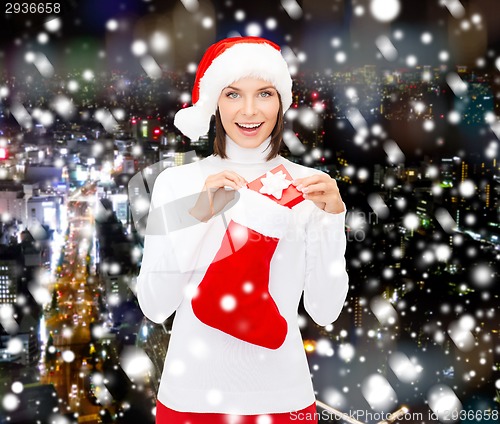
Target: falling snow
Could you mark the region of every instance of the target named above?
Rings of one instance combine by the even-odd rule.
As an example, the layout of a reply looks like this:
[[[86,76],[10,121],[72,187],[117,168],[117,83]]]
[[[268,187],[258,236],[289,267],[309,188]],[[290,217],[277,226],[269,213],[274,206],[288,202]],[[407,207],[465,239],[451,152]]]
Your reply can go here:
[[[83,122],[93,128],[87,139],[58,140],[66,149],[65,157],[54,158],[54,167],[67,174],[86,167],[101,169],[99,191],[80,195],[92,204],[93,218],[112,228],[110,207],[118,211],[120,181],[114,178],[125,157],[109,139],[121,140],[122,132],[132,117],[151,115],[166,136],[151,146],[173,146],[182,142],[171,123],[172,111],[191,102],[191,86],[201,53],[216,34],[262,36],[278,41],[295,81],[296,98],[285,116],[284,143],[295,157],[336,177],[347,211],[347,263],[351,289],[339,320],[324,327],[314,324],[305,312],[298,313],[298,325],[308,343],[306,350],[318,399],[343,411],[362,409],[391,412],[403,404],[416,411],[436,414],[430,422],[454,422],[447,415],[468,410],[496,410],[500,401],[498,330],[498,169],[500,121],[496,111],[499,94],[500,49],[483,45],[492,28],[491,11],[459,0],[436,0],[425,5],[427,24],[406,22],[414,6],[398,0],[354,1],[349,11],[339,1],[328,2],[328,9],[295,0],[283,0],[256,14],[251,4],[220,2],[214,14],[197,0],[181,0],[175,10],[176,22],[153,1],[141,2],[162,25],[146,19],[136,26],[127,9],[105,17],[93,11],[107,41],[94,50],[88,39],[87,56],[78,63],[77,42],[64,44],[74,28],[80,31],[88,18],[51,17],[41,24],[23,23],[23,33],[0,52],[1,63],[11,65],[8,56],[16,50],[16,83],[6,79],[0,83],[0,97],[14,124],[24,132],[46,131],[59,137],[59,127],[75,125],[73,137],[81,137],[75,122]],[[21,331],[34,323],[38,307],[43,310],[44,323],[39,374],[44,382],[77,366],[77,391],[91,382],[99,415],[114,408],[123,415],[143,402],[150,420],[154,420],[155,405],[141,396],[155,391],[171,331],[171,322],[157,325],[127,313],[137,307],[132,293],[101,293],[87,305],[91,278],[117,278],[126,289],[135,287],[134,273],[141,264],[142,251],[138,244],[131,247],[128,258],[102,258],[98,274],[83,260],[72,299],[53,291],[55,279],[49,274],[35,274],[25,281],[25,293],[16,294],[14,303],[0,306],[0,323],[7,338],[1,355],[26,359],[30,349]],[[30,386],[28,375],[5,377],[0,414],[17,412]],[[63,394],[57,393],[58,410],[52,412],[51,423],[63,424],[72,422],[64,414],[77,411],[78,397],[69,397],[72,381]],[[151,153],[149,145],[133,141],[127,148],[128,162],[141,162]],[[52,234],[36,220],[26,228],[38,249]],[[208,356],[209,346],[195,338],[186,341],[189,354],[201,361]],[[14,160],[46,161],[55,151],[32,151],[14,152]],[[213,383],[206,392],[206,401],[215,407],[225,404],[224,393]],[[82,238],[96,238],[94,225],[80,228],[80,249],[95,249]],[[166,371],[175,378],[187,374],[185,361],[172,361]],[[17,139],[5,135],[1,127],[0,155],[8,154]],[[221,309],[230,312],[239,306],[230,294],[220,298]],[[19,164],[0,168],[1,183],[10,180]],[[121,64],[140,73],[139,79],[132,72],[106,79]],[[131,390],[122,397],[114,385],[121,374]],[[68,316],[54,327],[52,303]],[[146,216],[151,201],[143,199],[135,208]],[[84,333],[87,350],[83,355],[75,341]],[[93,310],[95,320],[90,327],[82,316]],[[474,55],[460,45],[465,36],[470,41]],[[258,424],[272,424],[272,416],[260,415]],[[89,148],[86,156],[71,147],[71,143]],[[2,225],[10,221],[13,213],[1,211]],[[332,263],[330,275],[335,275],[344,264]],[[254,286],[248,281],[241,289],[250,294]],[[321,35],[321,22],[328,22],[326,35]],[[120,243],[124,246],[132,237],[129,231]],[[98,201],[107,197],[113,206]],[[76,291],[85,290],[80,301]]]
[[[366,400],[372,409],[376,411],[381,411],[388,410],[394,407],[397,401],[397,394],[387,380],[381,375],[377,374],[373,374],[363,381],[361,390]]]
[[[371,0],[370,5],[370,11],[374,17],[378,20],[382,22],[386,22],[394,20],[400,12],[401,5],[399,0]]]

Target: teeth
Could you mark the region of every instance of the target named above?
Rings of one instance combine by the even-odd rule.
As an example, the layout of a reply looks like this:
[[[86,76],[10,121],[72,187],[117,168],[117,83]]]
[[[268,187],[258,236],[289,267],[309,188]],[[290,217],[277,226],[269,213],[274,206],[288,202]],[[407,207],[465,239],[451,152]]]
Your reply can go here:
[[[239,126],[243,128],[249,129],[253,129],[258,127],[262,124],[261,123],[255,124],[242,124],[238,123],[238,127]]]

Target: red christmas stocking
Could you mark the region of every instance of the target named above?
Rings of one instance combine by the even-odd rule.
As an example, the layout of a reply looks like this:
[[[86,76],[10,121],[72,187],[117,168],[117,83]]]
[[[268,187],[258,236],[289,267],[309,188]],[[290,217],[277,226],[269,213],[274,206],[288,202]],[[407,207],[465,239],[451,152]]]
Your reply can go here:
[[[226,230],[219,250],[198,287],[198,291],[192,300],[192,307],[195,314],[203,323],[249,343],[276,350],[283,344],[287,333],[287,323],[269,292],[269,278],[270,264],[280,238],[285,234],[291,210],[254,191],[245,188],[240,190],[240,198],[237,203],[229,212],[232,218]]]

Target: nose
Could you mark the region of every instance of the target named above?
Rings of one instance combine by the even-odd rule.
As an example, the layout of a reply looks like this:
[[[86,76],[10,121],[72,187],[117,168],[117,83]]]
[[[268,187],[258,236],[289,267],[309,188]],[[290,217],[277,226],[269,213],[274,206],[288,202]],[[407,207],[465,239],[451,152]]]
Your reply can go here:
[[[257,110],[255,99],[251,96],[246,96],[243,100],[242,108],[241,112],[243,115],[250,116],[255,115]]]

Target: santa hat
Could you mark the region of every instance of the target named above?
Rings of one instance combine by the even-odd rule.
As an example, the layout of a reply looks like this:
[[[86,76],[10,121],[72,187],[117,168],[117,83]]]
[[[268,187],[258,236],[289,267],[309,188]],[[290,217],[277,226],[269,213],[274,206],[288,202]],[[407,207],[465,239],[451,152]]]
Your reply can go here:
[[[174,119],[174,125],[185,135],[191,139],[195,140],[208,132],[211,116],[215,113],[220,94],[225,87],[238,80],[245,77],[254,77],[270,82],[280,94],[284,113],[289,108],[292,102],[292,81],[287,64],[280,52],[280,47],[274,43],[266,39],[258,37],[237,37],[224,39],[210,46],[204,55],[198,67],[192,92],[192,100],[193,106],[182,109],[177,112]]]

